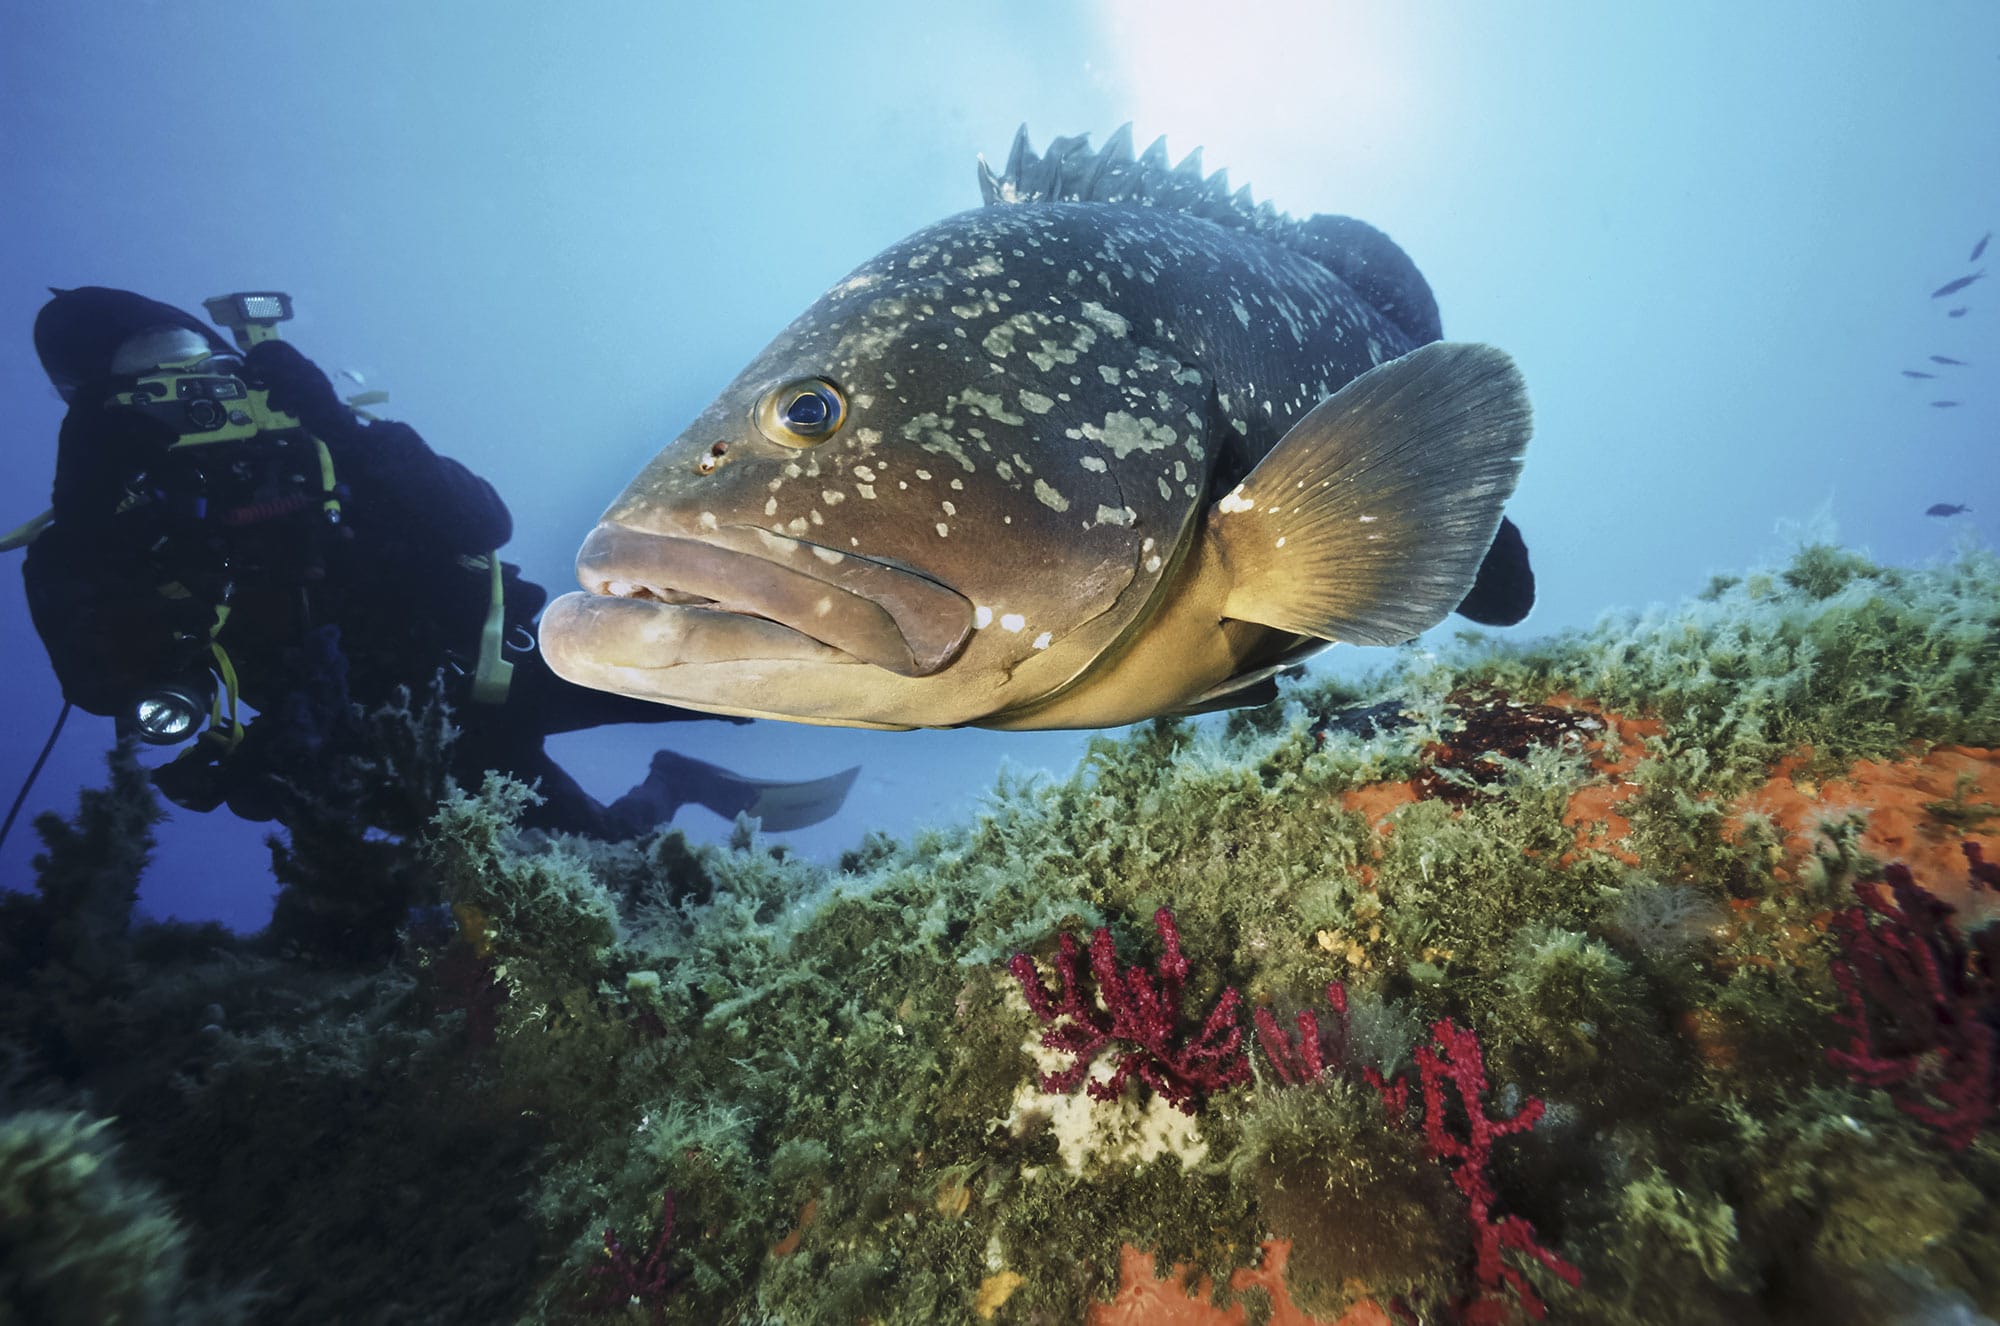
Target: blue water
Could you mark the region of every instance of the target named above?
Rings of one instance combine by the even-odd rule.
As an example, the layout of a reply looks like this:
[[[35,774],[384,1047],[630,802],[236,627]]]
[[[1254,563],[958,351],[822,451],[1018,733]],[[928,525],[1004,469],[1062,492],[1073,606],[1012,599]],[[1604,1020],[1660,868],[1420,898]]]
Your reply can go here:
[[[189,308],[227,289],[285,288],[298,302],[288,336],[330,370],[355,369],[438,449],[488,476],[513,507],[518,533],[505,554],[554,592],[568,587],[575,546],[625,480],[818,292],[892,240],[976,201],[973,153],[1000,159],[1024,119],[1036,140],[1133,122],[1293,213],[1344,212],[1382,227],[1409,251],[1436,290],[1448,336],[1503,345],[1525,370],[1539,421],[1513,514],[1533,549],[1543,598],[1517,639],[1589,622],[1607,607],[1681,598],[1723,571],[1774,558],[1813,520],[1887,561],[1915,561],[1997,528],[2000,279],[1933,301],[2000,213],[2000,7],[1981,0],[1913,6],[1685,3],[1672,6],[1264,5],[1241,17],[1210,4],[519,5],[83,0],[13,17],[0,53],[0,384],[10,423],[0,468],[6,527],[44,506],[62,407],[38,371],[28,333],[48,285],[123,285]],[[613,728],[554,740],[551,747],[596,795],[615,796],[662,743],[756,775],[806,778],[859,760],[866,769],[843,815],[790,840],[814,856],[969,812],[1002,763],[1067,770],[1084,734],[864,733],[783,724]],[[175,812],[141,898],[152,913],[260,925],[272,892],[262,826]],[[7,679],[0,799],[12,799],[61,704],[11,573],[0,601],[0,675]],[[74,714],[25,812],[73,809],[78,787],[100,782],[111,722]],[[0,852],[0,885],[26,886],[35,838],[23,822]],[[681,822],[697,838],[725,837],[728,825],[692,808]],[[1951,521],[1922,514],[1935,501],[1974,508]]]

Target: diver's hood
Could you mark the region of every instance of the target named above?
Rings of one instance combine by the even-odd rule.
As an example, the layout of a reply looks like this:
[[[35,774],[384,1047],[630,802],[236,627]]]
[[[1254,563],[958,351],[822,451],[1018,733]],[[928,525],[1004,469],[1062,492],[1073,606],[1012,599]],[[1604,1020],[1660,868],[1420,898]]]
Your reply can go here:
[[[231,344],[201,319],[173,306],[124,290],[100,286],[51,291],[54,296],[39,312],[34,327],[34,344],[45,373],[59,389],[111,376],[113,359],[119,347],[138,333],[158,327],[183,328],[198,335],[218,354],[236,354]]]

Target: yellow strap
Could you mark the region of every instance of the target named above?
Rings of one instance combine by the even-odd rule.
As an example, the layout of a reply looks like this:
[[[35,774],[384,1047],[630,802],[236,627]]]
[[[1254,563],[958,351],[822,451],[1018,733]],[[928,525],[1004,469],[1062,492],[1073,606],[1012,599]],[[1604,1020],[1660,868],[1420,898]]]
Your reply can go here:
[[[308,434],[314,445],[320,464],[322,491],[325,496],[321,507],[331,520],[338,520],[342,505],[335,494],[336,482],[332,455],[324,442],[315,435]]]
[[[30,543],[53,522],[55,514],[52,507],[0,537],[0,552],[10,551],[25,546]]]
[[[243,738],[245,730],[238,713],[238,679],[231,659],[219,641],[211,639],[210,649],[223,685],[212,705],[210,728],[202,734],[202,739],[221,746],[225,755],[232,753]],[[227,701],[228,734],[222,735],[220,730],[224,714],[224,697]],[[227,606],[218,609],[218,618],[227,618]],[[220,619],[216,629],[220,630]]]
[[[212,702],[209,726],[193,743],[169,764],[201,764],[218,757],[215,750],[219,746],[221,758],[232,754],[245,736],[245,728],[240,719],[238,705],[239,683],[232,661],[218,638],[230,615],[230,604],[221,604],[215,608],[215,619],[210,628],[210,651],[223,686]]]
[[[496,550],[486,558],[489,565],[491,590],[489,610],[482,627],[480,649],[471,690],[473,700],[480,703],[501,704],[507,697],[514,665],[503,658],[503,644],[505,635],[503,578],[500,558]]]

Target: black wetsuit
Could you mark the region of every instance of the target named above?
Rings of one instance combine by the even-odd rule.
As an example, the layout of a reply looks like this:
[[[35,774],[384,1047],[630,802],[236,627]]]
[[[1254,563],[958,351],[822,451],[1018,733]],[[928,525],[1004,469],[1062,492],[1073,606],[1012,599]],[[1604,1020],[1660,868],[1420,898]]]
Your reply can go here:
[[[178,804],[205,811],[224,801],[246,818],[286,819],[287,798],[307,793],[354,727],[347,702],[373,709],[407,687],[421,699],[432,678],[472,669],[492,594],[484,559],[511,536],[509,511],[490,483],[433,450],[407,424],[364,420],[340,400],[325,375],[287,343],[268,340],[246,356],[245,377],[269,388],[272,408],[294,415],[331,454],[342,514],[337,525],[294,514],[281,521],[227,523],[222,509],[195,509],[184,490],[197,447],[167,456],[176,434],[158,421],[102,404],[120,384],[110,379],[83,385],[62,427],[51,524],[30,547],[24,569],[29,605],[67,699],[91,713],[126,717],[141,694],[206,661],[205,635],[227,582],[230,616],[217,637],[236,668],[241,698],[259,712],[235,751],[175,762],[156,772],[155,781]],[[533,648],[505,654],[516,665],[507,700],[502,705],[477,704],[452,680],[445,689],[461,734],[452,748],[448,771],[474,787],[486,768],[539,782],[546,801],[527,822],[609,837],[620,831],[542,748],[546,734],[618,722],[652,722],[700,715],[576,687],[554,676]],[[508,565],[504,594],[509,627],[526,627],[547,596]],[[161,593],[163,583],[183,586],[186,598]],[[134,488],[159,497],[132,506]]]

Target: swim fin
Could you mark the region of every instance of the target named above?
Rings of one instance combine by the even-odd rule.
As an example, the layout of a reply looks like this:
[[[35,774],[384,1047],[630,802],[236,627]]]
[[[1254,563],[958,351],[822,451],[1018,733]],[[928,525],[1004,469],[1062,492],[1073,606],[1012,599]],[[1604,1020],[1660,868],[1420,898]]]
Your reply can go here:
[[[729,820],[741,813],[759,819],[765,832],[779,832],[806,827],[826,820],[838,812],[859,772],[859,765],[823,778],[801,781],[781,781],[750,778],[697,759],[663,749],[655,752],[647,778],[607,807],[610,815],[621,828],[635,835],[670,821],[684,804],[698,804]]]

